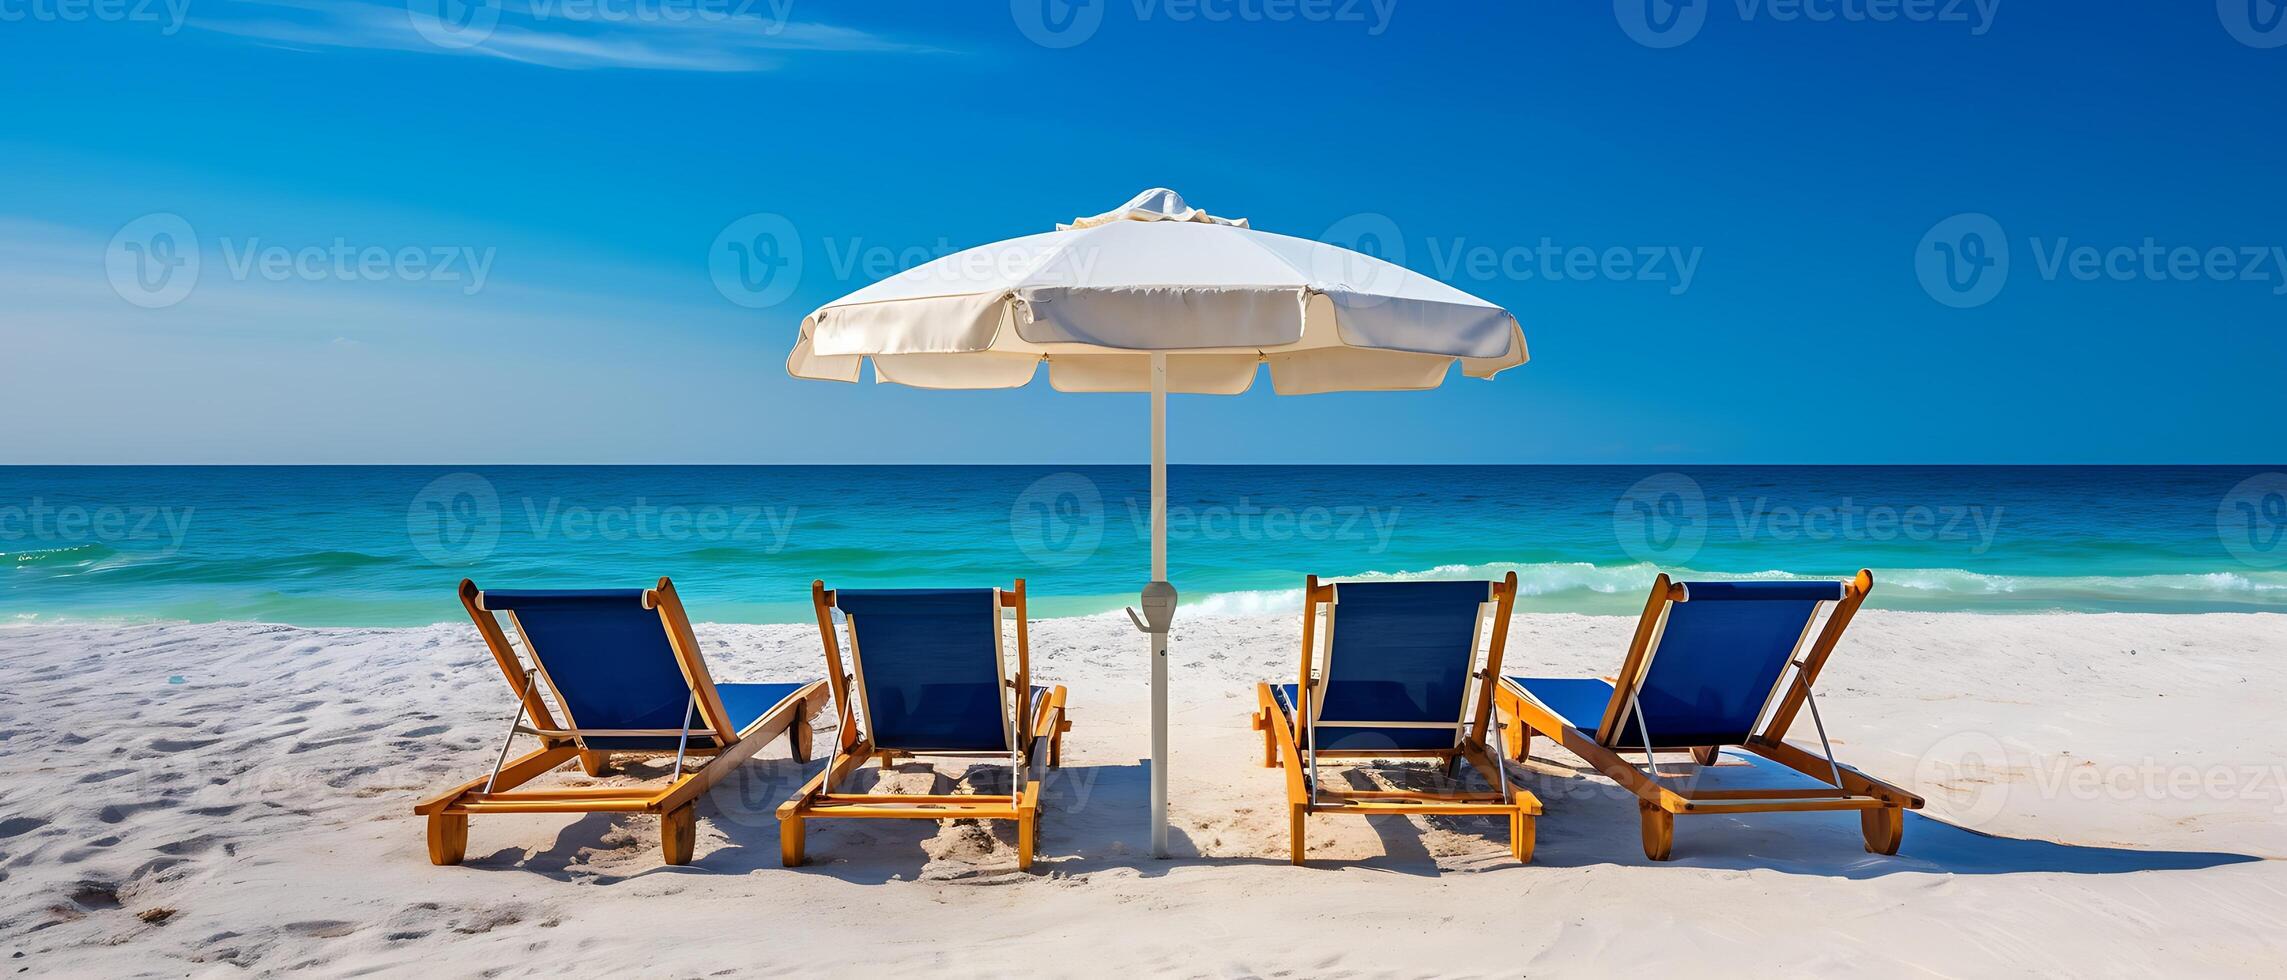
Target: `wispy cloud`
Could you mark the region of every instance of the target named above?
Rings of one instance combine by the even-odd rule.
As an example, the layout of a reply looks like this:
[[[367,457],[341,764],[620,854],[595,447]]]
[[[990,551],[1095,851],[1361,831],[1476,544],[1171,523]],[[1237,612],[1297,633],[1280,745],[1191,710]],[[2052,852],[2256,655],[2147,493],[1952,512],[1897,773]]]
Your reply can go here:
[[[845,27],[791,19],[791,0],[353,0],[247,0],[219,14],[194,15],[188,26],[273,46],[297,49],[346,48],[489,57],[566,70],[610,68],[699,72],[756,72],[780,68],[790,56],[807,52],[923,53],[940,50]]]

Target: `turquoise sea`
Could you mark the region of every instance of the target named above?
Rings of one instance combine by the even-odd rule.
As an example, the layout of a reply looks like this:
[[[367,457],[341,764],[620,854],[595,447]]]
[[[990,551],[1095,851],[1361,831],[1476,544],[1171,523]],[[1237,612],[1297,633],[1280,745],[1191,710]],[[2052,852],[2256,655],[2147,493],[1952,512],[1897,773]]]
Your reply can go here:
[[[534,467],[0,467],[0,614],[12,619],[249,620],[309,625],[412,625],[459,619],[453,587],[465,575],[486,586],[640,586],[669,574],[703,621],[804,622],[810,580],[853,586],[981,585],[1028,578],[1038,615],[1092,614],[1124,605],[1147,577],[1147,475],[1143,466],[807,467]],[[2052,610],[2180,612],[2287,609],[2287,467],[1179,466],[1171,468],[1171,576],[1192,612],[1291,611],[1304,576],[1460,577],[1519,572],[1528,609],[1625,613],[1658,569],[1700,578],[1877,571],[1876,607],[1993,612]]]

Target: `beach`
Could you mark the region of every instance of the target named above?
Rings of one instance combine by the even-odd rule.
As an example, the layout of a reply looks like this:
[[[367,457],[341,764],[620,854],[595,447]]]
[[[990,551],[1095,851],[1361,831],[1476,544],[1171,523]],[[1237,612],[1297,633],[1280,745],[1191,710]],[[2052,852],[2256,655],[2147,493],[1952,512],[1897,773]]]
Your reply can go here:
[[[1533,864],[1510,861],[1504,824],[1480,818],[1313,819],[1306,868],[1288,866],[1281,780],[1248,725],[1256,682],[1293,673],[1300,631],[1294,615],[1179,616],[1172,644],[1174,858],[1146,857],[1147,684],[1142,642],[1122,616],[1094,615],[1033,622],[1035,677],[1071,689],[1065,768],[1050,778],[1035,872],[1015,873],[1010,826],[869,820],[812,824],[807,867],[781,869],[773,809],[823,763],[795,764],[776,743],[702,801],[695,862],[663,866],[655,817],[486,815],[474,818],[464,866],[430,866],[414,801],[489,768],[514,702],[471,626],[312,628],[244,623],[17,622],[0,636],[0,957],[30,975],[233,976],[306,970],[347,973],[773,975],[917,969],[946,974],[1343,975],[1604,975],[1646,967],[1725,975],[1845,971],[1890,975],[2278,973],[2287,951],[2276,914],[2287,885],[2287,749],[2270,720],[2287,677],[2281,613],[2005,614],[1863,611],[1820,681],[1822,716],[1841,760],[1928,797],[1895,858],[1867,855],[1847,813],[1684,817],[1670,862],[1643,858],[1632,800],[1544,738],[1513,777],[1545,801]],[[1617,668],[1631,618],[1536,611],[1515,618],[1506,673],[1590,677]],[[822,673],[815,627],[700,624],[698,634],[718,680],[798,679]],[[904,765],[881,780],[902,793],[954,785],[963,762]],[[1435,782],[1425,771],[1392,766],[1367,779],[1400,786]],[[588,784],[575,767],[549,780]]]

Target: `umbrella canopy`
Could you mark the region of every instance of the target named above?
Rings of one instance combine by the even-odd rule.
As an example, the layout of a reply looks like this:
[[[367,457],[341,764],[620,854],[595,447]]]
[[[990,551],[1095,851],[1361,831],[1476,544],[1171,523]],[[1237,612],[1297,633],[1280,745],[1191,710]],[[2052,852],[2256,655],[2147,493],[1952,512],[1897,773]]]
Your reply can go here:
[[[1524,337],[1514,316],[1495,305],[1381,259],[1324,243],[1263,232],[1191,207],[1172,190],[1155,187],[1119,208],[1032,235],[954,253],[856,291],[805,316],[786,369],[797,378],[857,382],[869,358],[878,381],[928,388],[1006,388],[1027,385],[1045,361],[1052,387],[1062,391],[1150,392],[1151,574],[1135,624],[1150,637],[1152,700],[1151,832],[1153,855],[1167,855],[1167,645],[1177,594],[1166,578],[1165,395],[1171,393],[1235,394],[1246,391],[1265,364],[1279,394],[1435,388],[1457,362],[1469,376],[1488,378],[1527,361]]]
[[[1259,365],[1267,365],[1278,394],[1435,388],[1458,361],[1467,375],[1487,378],[1527,360],[1524,337],[1514,317],[1498,306],[1389,262],[1334,245],[1260,231],[1189,207],[1175,191],[1153,188],[1117,209],[1040,233],[960,251],[875,283],[822,307],[805,318],[787,370],[798,378],[857,382],[863,359],[872,358],[877,380],[927,388],[1006,388],[1026,385],[1045,361],[1051,386],[1061,391],[1136,392],[1150,391],[1149,354],[1166,352],[1167,391],[1235,395],[1251,387]]]

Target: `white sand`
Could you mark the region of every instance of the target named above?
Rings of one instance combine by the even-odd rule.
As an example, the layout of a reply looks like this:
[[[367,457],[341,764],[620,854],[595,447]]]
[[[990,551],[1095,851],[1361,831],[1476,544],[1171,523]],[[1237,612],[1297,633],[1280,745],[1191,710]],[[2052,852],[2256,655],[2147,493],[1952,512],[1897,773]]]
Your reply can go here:
[[[511,702],[468,624],[406,630],[312,630],[254,625],[32,625],[0,629],[0,961],[39,974],[231,975],[288,971],[697,975],[918,968],[953,973],[1256,975],[1605,974],[1655,965],[1723,975],[1861,970],[1887,975],[2278,973],[2287,967],[2287,742],[2279,722],[2287,616],[1866,614],[1821,684],[1827,721],[1845,760],[1932,797],[1895,859],[1864,854],[1850,814],[1682,818],[1672,863],[1644,861],[1631,802],[1543,741],[1525,781],[1547,801],[1533,866],[1508,862],[1504,826],[1483,820],[1313,820],[1309,868],[1287,866],[1282,785],[1246,724],[1253,680],[1291,673],[1299,629],[1293,618],[1181,620],[1173,780],[1180,858],[1142,859],[1145,723],[1141,642],[1121,618],[1038,622],[1039,673],[1073,689],[1067,771],[1050,787],[1037,874],[1013,873],[1010,830],[902,821],[813,824],[810,868],[780,870],[772,809],[809,773],[773,745],[702,804],[696,863],[663,867],[654,818],[501,816],[475,818],[465,867],[431,868],[411,802],[430,789],[486,770]],[[1625,619],[1520,616],[1510,660],[1519,672],[1588,675],[1617,666]],[[762,680],[820,673],[814,629],[701,627],[718,678]],[[932,782],[919,770],[893,777],[908,788]]]

